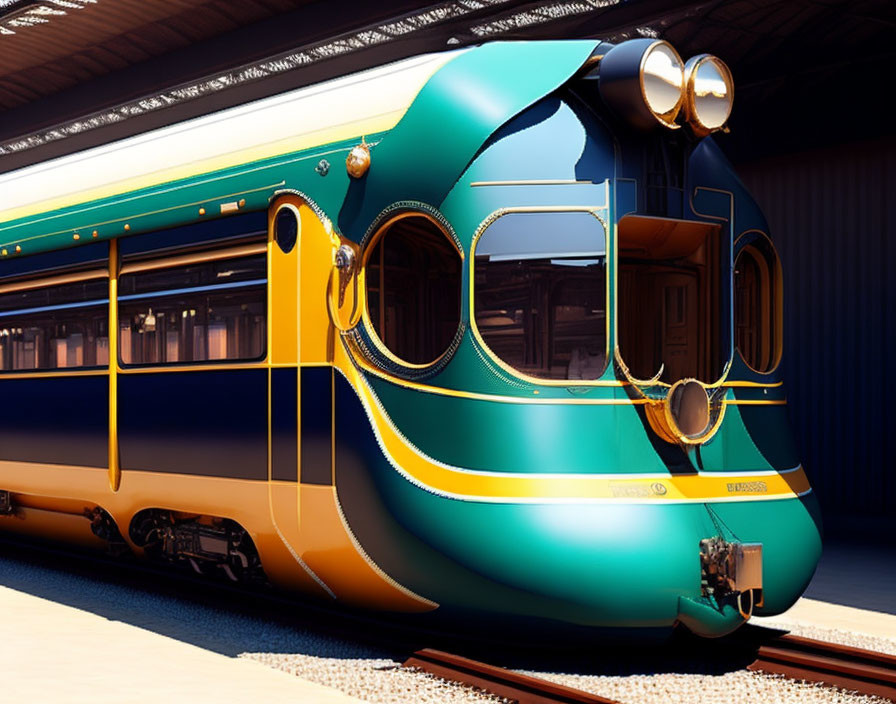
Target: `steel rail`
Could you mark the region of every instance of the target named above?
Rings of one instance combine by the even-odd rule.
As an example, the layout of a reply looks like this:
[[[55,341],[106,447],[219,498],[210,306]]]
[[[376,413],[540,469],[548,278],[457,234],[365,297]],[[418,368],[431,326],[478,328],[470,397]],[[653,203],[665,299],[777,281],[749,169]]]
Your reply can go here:
[[[896,656],[785,634],[759,647],[756,661],[748,666],[748,670],[785,675],[789,678],[817,682],[870,695],[875,695],[896,702]]]
[[[444,679],[477,688],[520,704],[620,704],[613,700],[545,680],[434,649],[424,649],[415,652],[402,666],[417,668]]]

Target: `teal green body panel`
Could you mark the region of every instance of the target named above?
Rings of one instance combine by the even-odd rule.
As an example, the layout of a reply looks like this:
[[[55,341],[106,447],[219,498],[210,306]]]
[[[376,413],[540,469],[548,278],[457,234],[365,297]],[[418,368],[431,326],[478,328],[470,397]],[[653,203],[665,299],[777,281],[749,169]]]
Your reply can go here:
[[[559,88],[582,67],[599,43],[595,41],[555,41],[539,43],[496,42],[482,46],[461,55],[439,70],[424,87],[400,122],[374,150],[368,177],[353,183],[338,219],[339,229],[353,237],[364,233],[380,212],[398,200],[438,205],[483,145],[499,127],[545,95]]]

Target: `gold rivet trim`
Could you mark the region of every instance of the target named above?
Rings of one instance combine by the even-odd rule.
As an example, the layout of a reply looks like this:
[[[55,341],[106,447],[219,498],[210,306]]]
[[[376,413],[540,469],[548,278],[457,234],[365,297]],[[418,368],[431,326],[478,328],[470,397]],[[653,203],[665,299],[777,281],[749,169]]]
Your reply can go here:
[[[15,251],[17,252],[15,253],[19,253],[23,250],[22,249],[20,245],[16,245]]]
[[[204,207],[199,209],[199,215],[202,216],[206,214],[206,210]]]
[[[6,256],[8,253],[7,249],[3,248],[5,249],[2,249],[2,256]]]
[[[131,230],[130,229],[130,225],[129,224],[125,224],[124,226],[124,230],[127,231]]]
[[[95,238],[98,236],[98,231],[96,230],[95,229],[92,233],[92,237]]]
[[[238,207],[241,208],[245,206],[246,202],[246,200],[245,199],[241,199],[238,203]]]
[[[73,235],[73,239],[75,240],[79,240],[80,239],[80,235],[78,233],[74,233]]]

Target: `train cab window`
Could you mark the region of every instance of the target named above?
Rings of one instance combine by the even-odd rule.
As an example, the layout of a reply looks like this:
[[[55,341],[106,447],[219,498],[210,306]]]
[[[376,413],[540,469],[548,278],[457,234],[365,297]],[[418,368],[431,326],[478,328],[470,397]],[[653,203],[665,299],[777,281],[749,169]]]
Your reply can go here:
[[[739,252],[735,261],[734,285],[735,293],[735,344],[746,364],[757,372],[768,373],[777,365],[780,346],[780,325],[779,304],[781,292],[780,281],[780,265],[771,243],[763,236],[759,235]]]
[[[484,231],[475,246],[475,283],[474,302],[476,327],[484,343],[501,361],[523,374],[542,379],[565,380],[594,380],[601,376],[606,366],[606,235],[602,222],[589,212],[550,212],[546,213],[510,213],[499,218]]]
[[[197,256],[187,263],[145,262],[123,268],[119,280],[119,310],[120,358],[123,364],[174,364],[205,361],[238,360],[256,360],[264,357],[266,336],[266,256],[262,253],[245,256],[228,257],[220,252],[214,260]]]
[[[618,274],[617,293],[619,354],[635,379],[651,379],[661,371],[660,380],[669,384],[688,377],[711,383],[720,377],[729,351],[722,343],[720,285],[722,255],[719,225],[700,222],[629,215],[622,218],[618,225]]]
[[[53,284],[52,279],[39,286],[26,283],[0,289],[0,371],[29,370],[48,370],[103,366],[108,365],[108,279],[102,278]]]
[[[365,260],[364,274],[367,302],[367,322],[387,351],[401,363],[422,366],[432,363],[447,351],[456,335],[460,322],[461,276],[462,259],[459,251],[447,233],[430,217],[415,213],[406,213],[390,220],[379,231]]]

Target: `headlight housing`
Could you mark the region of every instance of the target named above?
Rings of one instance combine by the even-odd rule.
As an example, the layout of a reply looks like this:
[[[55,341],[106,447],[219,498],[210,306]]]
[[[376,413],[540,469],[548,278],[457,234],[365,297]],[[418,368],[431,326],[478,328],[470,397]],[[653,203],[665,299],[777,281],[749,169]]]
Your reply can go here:
[[[685,86],[684,115],[697,136],[705,136],[724,127],[730,115],[733,103],[734,85],[730,70],[719,58],[706,54],[701,54],[688,60],[685,66]]]
[[[648,38],[627,41],[611,48],[601,60],[599,68],[599,86],[602,99],[625,120],[643,129],[650,129],[662,125],[668,128],[677,128],[676,120],[684,101],[685,74],[683,61],[674,48],[666,41]]]

